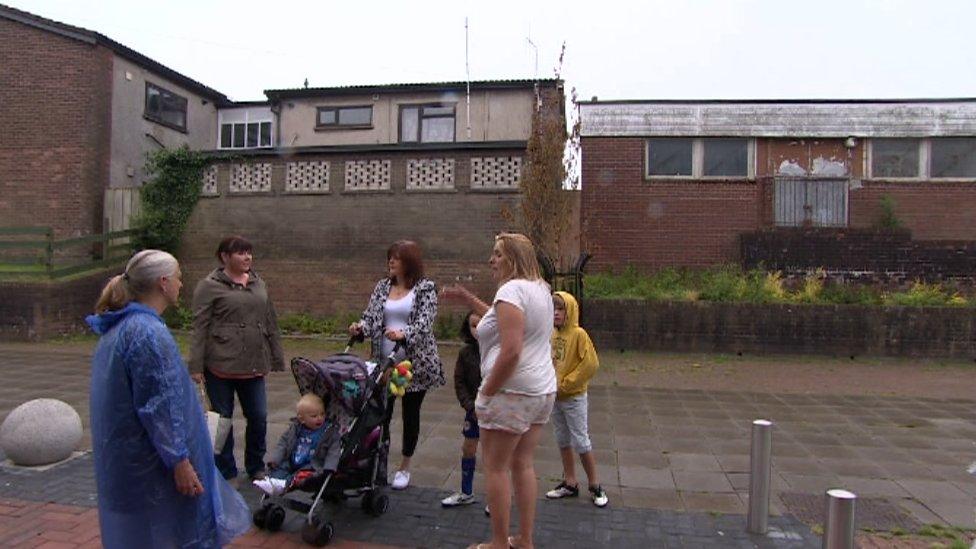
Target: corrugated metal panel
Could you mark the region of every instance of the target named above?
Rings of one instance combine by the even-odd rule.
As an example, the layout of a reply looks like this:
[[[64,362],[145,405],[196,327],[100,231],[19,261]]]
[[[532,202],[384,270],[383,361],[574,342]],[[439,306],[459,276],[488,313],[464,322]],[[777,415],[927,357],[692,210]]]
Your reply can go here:
[[[976,101],[932,103],[870,103],[756,104],[752,103],[706,104],[601,103],[580,105],[581,133],[583,137],[613,136],[723,136],[841,138],[849,136],[878,137],[976,136]]]
[[[847,226],[848,189],[849,185],[847,179],[829,180],[814,180],[798,178],[777,178],[775,182],[774,203],[775,221],[778,226],[802,226],[806,225],[828,227],[842,227]]]

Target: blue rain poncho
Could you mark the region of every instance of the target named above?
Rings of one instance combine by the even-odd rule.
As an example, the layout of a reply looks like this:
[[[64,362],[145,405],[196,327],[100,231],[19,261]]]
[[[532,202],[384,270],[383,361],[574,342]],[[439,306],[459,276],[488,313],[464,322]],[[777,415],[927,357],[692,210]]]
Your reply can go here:
[[[91,430],[98,495],[101,541],[106,548],[202,548],[221,547],[250,528],[250,513],[241,496],[217,473],[205,418],[193,384],[174,339],[157,313],[152,308],[133,302],[121,310],[89,316],[86,320],[94,331],[102,336],[96,348],[92,364],[90,406]],[[173,471],[174,465],[188,457],[204,488],[204,493],[196,497],[183,496],[177,491]]]

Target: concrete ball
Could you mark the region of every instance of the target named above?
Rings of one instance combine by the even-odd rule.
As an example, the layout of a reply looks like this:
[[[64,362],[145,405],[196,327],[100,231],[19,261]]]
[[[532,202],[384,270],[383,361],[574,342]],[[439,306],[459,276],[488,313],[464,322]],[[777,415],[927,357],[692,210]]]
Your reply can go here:
[[[17,465],[32,466],[51,464],[68,458],[78,448],[82,435],[82,425],[80,415],[68,404],[60,400],[43,398],[29,401],[15,408],[4,420],[0,428],[0,447],[9,459]]]

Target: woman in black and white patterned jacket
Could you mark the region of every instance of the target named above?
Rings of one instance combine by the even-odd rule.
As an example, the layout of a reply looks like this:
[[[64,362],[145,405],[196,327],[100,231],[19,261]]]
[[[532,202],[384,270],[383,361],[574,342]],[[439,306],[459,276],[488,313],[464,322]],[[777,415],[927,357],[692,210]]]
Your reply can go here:
[[[404,341],[406,356],[413,364],[413,377],[402,399],[403,436],[401,461],[392,481],[392,489],[405,489],[410,483],[410,463],[418,441],[420,421],[420,409],[427,391],[445,384],[443,369],[433,332],[433,327],[437,312],[437,292],[433,282],[424,276],[420,247],[414,241],[402,240],[394,243],[387,251],[388,275],[377,283],[360,321],[349,326],[350,335],[362,335],[372,340],[372,356],[377,359],[390,355],[397,341]],[[391,396],[388,402],[386,420],[387,433],[396,399]]]

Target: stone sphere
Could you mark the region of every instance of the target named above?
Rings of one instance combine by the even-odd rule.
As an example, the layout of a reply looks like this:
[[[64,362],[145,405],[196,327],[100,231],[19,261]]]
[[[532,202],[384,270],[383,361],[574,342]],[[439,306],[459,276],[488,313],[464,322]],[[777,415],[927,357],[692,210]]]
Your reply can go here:
[[[15,408],[4,420],[0,428],[0,447],[9,459],[17,465],[32,466],[51,464],[68,458],[77,449],[82,436],[82,425],[80,415],[68,404],[59,400],[43,398],[29,401]]]

